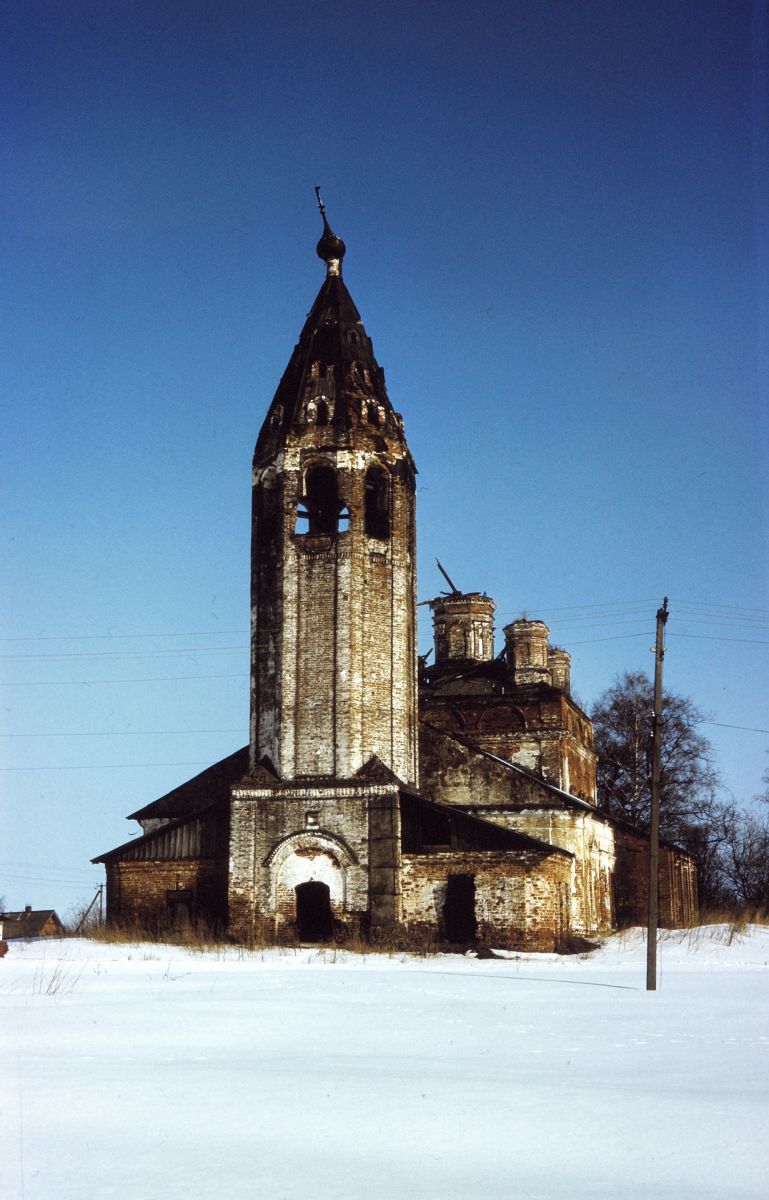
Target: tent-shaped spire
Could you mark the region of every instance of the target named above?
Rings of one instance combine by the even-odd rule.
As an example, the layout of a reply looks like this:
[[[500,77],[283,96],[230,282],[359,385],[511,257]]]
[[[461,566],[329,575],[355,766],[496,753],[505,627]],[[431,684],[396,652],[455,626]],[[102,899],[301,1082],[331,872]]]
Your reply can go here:
[[[255,463],[264,463],[293,438],[304,437],[309,426],[325,427],[328,431],[328,441],[336,446],[347,445],[353,429],[358,439],[368,432],[377,448],[384,451],[394,440],[403,445],[402,423],[389,401],[383,371],[376,361],[371,340],[367,334],[358,311],[342,278],[341,265],[346,249],[344,242],[332,230],[327,220],[324,207],[320,204],[324,230],[315,250],[327,265],[327,275],[314,302],[275,395],[257,441]]]

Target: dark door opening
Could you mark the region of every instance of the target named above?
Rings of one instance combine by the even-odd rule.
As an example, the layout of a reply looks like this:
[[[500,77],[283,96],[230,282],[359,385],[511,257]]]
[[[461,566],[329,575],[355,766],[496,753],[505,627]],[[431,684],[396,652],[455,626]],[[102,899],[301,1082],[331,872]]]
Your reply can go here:
[[[183,889],[167,890],[168,922],[171,932],[182,934],[189,932],[192,922],[192,906],[193,894],[191,890]]]
[[[476,941],[477,923],[475,913],[475,881],[472,875],[461,874],[448,876],[444,912],[444,926],[446,940],[453,943],[470,943]]]
[[[313,942],[330,940],[333,932],[333,917],[331,909],[329,886],[320,882],[307,882],[296,886],[296,918],[299,937],[303,941]]]

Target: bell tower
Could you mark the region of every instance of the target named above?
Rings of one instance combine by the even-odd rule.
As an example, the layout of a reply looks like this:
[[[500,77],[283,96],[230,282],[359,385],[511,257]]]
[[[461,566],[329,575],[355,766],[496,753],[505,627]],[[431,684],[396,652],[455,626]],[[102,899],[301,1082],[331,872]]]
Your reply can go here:
[[[327,273],[263,423],[254,454],[251,571],[251,707],[249,772],[231,790],[229,848],[228,926],[237,937],[297,935],[307,941],[353,927],[366,934],[399,923],[402,905],[400,884],[401,794],[417,782],[417,692],[415,554],[415,471],[399,415],[393,410],[370,339],[341,276],[345,245],[331,230],[318,196],[324,230],[316,248]]]
[[[319,197],[324,227],[316,252],[326,265],[326,278],[313,305],[259,434],[253,462],[251,768],[263,763],[284,782],[309,778],[348,779],[375,755],[403,782],[417,784],[416,722],[415,468],[404,437],[402,419],[393,409],[366,330],[341,276],[345,245],[331,230]]]

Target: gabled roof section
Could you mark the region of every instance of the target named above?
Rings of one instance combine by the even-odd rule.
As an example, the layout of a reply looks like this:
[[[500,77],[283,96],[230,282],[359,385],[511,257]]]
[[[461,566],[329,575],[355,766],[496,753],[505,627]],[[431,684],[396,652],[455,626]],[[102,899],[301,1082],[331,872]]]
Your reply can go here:
[[[371,783],[395,784],[402,790],[407,790],[407,784],[402,780],[388,767],[382,761],[375,753],[357,772],[354,778],[358,780],[364,780]]]
[[[24,910],[0,913],[0,923],[3,927],[3,935],[6,939],[31,937],[37,937],[42,934],[46,926],[49,926],[49,935],[53,933],[62,932],[64,927],[55,910],[34,910],[28,908]]]
[[[445,804],[433,802],[413,793],[402,793],[400,800],[402,823],[402,840],[404,852],[422,854],[451,850],[456,851],[534,851],[539,854],[556,855],[573,858],[573,854],[565,849]]]
[[[207,768],[199,774],[158,799],[129,815],[128,819],[140,821],[155,819],[173,820],[185,817],[212,804],[229,800],[231,785],[248,772],[249,748],[246,746]]]

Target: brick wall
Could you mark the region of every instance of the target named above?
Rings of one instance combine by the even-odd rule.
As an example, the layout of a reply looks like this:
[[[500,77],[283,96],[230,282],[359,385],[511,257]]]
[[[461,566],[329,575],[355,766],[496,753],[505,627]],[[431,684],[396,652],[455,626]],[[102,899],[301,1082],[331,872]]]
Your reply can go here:
[[[647,837],[621,828],[617,834],[617,869],[615,886],[618,926],[646,925],[648,918],[649,843]],[[661,927],[677,927],[689,924],[696,918],[698,905],[695,862],[689,855],[673,847],[659,845],[659,879],[658,920]]]
[[[564,856],[527,852],[485,851],[403,856],[401,878],[403,923],[408,928],[428,933],[439,939],[445,938],[445,907],[449,876],[462,874],[472,876],[475,888],[475,913],[478,941],[489,946],[521,950],[553,951],[569,931],[567,892],[569,887],[570,861]]]
[[[152,931],[166,929],[171,923],[173,906],[169,904],[168,893],[176,891],[190,892],[189,919],[220,931],[225,927],[227,912],[227,876],[225,860],[186,859],[180,860],[111,861],[107,863],[107,913],[110,921],[138,926]]]
[[[591,723],[566,693],[547,687],[506,688],[504,696],[433,696],[427,687],[421,694],[422,717],[424,722],[469,740],[480,749],[488,751],[542,775],[548,781],[578,797],[594,803],[596,798],[596,760]]]

